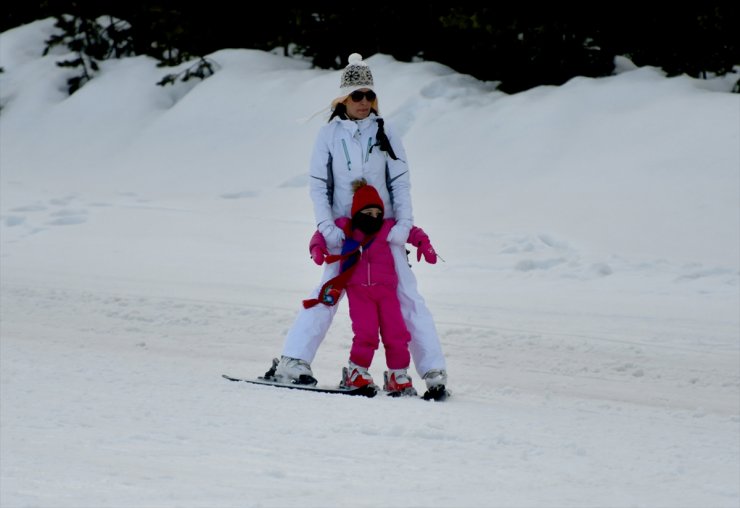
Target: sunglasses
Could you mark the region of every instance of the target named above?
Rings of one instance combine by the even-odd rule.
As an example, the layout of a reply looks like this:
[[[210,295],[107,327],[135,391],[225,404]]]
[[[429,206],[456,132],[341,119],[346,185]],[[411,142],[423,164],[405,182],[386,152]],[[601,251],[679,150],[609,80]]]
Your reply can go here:
[[[365,97],[369,102],[373,102],[377,96],[375,92],[371,90],[365,92],[357,90],[351,93],[350,96],[353,102],[361,102]]]

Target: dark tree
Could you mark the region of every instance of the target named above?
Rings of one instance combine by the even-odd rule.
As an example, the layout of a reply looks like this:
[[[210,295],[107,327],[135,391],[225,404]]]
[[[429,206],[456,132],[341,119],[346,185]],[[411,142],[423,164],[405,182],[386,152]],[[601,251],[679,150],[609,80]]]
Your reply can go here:
[[[503,91],[515,92],[543,84],[558,85],[576,76],[604,76],[612,73],[614,55],[627,55],[638,65],[660,66],[669,76],[684,73],[697,77],[728,73],[740,62],[738,7],[730,1],[671,5],[646,2],[624,2],[579,6],[564,4],[497,3],[428,1],[423,3],[379,1],[368,3],[330,1],[261,3],[259,12],[237,9],[227,0],[192,3],[170,0],[41,0],[37,2],[9,0],[0,18],[3,30],[38,19],[66,15],[78,19],[72,30],[64,33],[69,48],[79,52],[76,30],[92,43],[83,44],[81,69],[89,76],[99,52],[92,36],[101,16],[127,21],[128,29],[111,31],[106,38],[116,50],[106,57],[118,57],[131,52],[156,58],[163,66],[178,65],[185,61],[208,62],[205,55],[224,48],[247,48],[270,50],[280,46],[286,55],[296,53],[310,59],[316,67],[337,69],[343,67],[349,54],[356,51],[368,57],[380,51],[404,62],[415,58],[436,61],[483,80],[499,81]]]

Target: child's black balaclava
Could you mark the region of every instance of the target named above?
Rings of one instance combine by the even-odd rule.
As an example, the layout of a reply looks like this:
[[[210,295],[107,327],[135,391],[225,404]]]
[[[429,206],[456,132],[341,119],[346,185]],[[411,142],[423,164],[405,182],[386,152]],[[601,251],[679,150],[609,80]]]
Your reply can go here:
[[[352,184],[354,192],[353,201],[351,209],[352,229],[358,229],[364,233],[370,235],[377,233],[382,226],[384,214],[384,207],[383,202],[374,186],[368,185],[367,181],[363,178],[355,181]],[[378,208],[381,212],[377,218],[362,213],[362,211],[370,208]]]
[[[382,226],[383,222],[383,215],[382,213],[376,217],[359,212],[352,218],[352,223],[353,227],[368,235],[376,234]]]

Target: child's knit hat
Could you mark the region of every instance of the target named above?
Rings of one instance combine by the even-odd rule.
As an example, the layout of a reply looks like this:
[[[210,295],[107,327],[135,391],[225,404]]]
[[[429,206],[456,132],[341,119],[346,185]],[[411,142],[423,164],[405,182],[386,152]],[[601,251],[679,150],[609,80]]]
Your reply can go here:
[[[381,198],[375,187],[369,185],[365,179],[361,178],[351,183],[354,190],[353,200],[351,210],[351,216],[354,217],[357,213],[366,208],[377,207],[384,213],[384,206]]]

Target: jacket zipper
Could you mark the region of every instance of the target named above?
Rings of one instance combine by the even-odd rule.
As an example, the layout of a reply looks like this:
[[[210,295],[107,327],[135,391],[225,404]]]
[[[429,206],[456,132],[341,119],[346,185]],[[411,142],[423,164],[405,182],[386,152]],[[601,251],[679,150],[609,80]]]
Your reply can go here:
[[[351,171],[351,161],[345,139],[342,139],[342,144],[347,164],[348,171]],[[368,142],[365,159],[364,158],[364,162],[367,163],[373,147],[372,141],[372,137],[369,137]]]
[[[346,143],[344,139],[341,139],[344,151],[347,164],[348,171],[351,171],[351,161]]]

